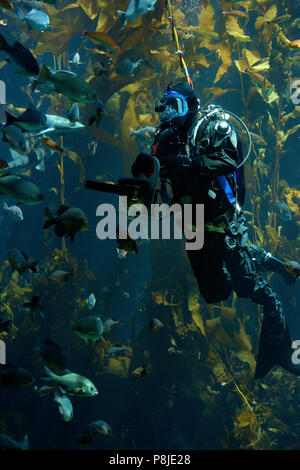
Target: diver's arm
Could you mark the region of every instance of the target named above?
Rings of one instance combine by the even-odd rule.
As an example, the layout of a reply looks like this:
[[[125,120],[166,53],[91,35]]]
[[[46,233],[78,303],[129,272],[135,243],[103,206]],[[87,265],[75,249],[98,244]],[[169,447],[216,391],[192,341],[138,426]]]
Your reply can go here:
[[[235,133],[227,121],[218,120],[213,122],[208,131],[205,135],[196,136],[194,153],[191,162],[193,168],[203,174],[226,175],[234,172],[237,168],[238,163],[237,140]],[[218,130],[218,126],[223,126],[226,130],[226,134],[220,133]]]

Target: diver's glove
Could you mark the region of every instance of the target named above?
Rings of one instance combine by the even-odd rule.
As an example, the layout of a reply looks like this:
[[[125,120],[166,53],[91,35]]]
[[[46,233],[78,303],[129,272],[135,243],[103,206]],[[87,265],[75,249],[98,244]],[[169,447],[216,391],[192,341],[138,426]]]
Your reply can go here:
[[[140,153],[137,157],[131,168],[132,175],[136,178],[142,173],[143,174],[148,178],[150,178],[153,174],[155,168],[154,161],[153,157],[151,155],[144,153]]]
[[[300,265],[298,262],[294,261],[288,261],[283,264],[283,265],[288,274],[290,275],[292,279],[291,279],[290,283],[296,281],[297,279],[300,275]]]
[[[184,155],[169,155],[165,156],[160,156],[159,159],[162,168],[170,169],[174,169],[186,167],[190,167],[191,166],[191,162],[190,158]]]

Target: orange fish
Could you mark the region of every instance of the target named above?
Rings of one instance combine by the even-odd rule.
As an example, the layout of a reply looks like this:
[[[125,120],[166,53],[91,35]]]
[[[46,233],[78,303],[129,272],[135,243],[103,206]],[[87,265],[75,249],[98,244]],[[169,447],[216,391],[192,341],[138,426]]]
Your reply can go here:
[[[229,11],[224,11],[222,12],[224,16],[231,16],[247,18],[248,20],[248,14],[245,12],[240,11],[228,10]]]
[[[272,84],[264,77],[256,72],[255,72],[249,68],[245,67],[243,71],[249,75],[253,80],[260,83],[269,88],[273,87],[272,86]]]
[[[136,368],[132,373],[133,376],[142,377],[147,375],[148,373],[148,369],[144,367],[146,366],[143,366]]]
[[[120,52],[121,50],[119,46],[110,36],[105,33],[98,31],[94,31],[96,32],[86,32],[85,31],[84,36],[102,45],[103,45],[113,52]]]
[[[300,39],[296,40],[295,40],[287,44],[286,43],[286,47],[295,48],[300,48]]]
[[[53,150],[62,153],[64,152],[64,149],[59,146],[56,142],[48,138],[41,137],[39,138],[43,143],[43,144],[47,146]]]

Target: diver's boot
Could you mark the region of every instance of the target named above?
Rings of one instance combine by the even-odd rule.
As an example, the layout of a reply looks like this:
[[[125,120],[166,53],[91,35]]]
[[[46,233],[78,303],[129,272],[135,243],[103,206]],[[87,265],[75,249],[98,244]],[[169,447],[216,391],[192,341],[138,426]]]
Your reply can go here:
[[[254,377],[257,379],[261,378],[267,374],[274,366],[280,366],[289,372],[295,375],[300,375],[300,364],[293,363],[293,356],[294,350],[292,347],[292,340],[282,312],[276,317],[266,317],[263,322],[261,330],[256,368]]]

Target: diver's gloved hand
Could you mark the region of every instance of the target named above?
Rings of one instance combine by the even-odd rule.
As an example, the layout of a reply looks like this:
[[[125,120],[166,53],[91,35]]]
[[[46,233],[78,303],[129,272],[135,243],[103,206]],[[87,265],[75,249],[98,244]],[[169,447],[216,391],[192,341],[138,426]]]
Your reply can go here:
[[[159,159],[161,166],[161,168],[172,169],[180,168],[185,167],[190,167],[191,165],[191,161],[187,156],[183,155],[169,155],[167,156],[160,156]]]
[[[291,282],[293,282],[297,280],[297,279],[300,275],[300,265],[298,262],[294,261],[288,261],[283,264],[283,265],[285,269],[290,276],[291,278]]]
[[[143,173],[147,178],[151,177],[154,171],[155,166],[154,162],[154,158],[150,155],[145,153],[140,153],[137,157],[131,168],[132,175],[136,178],[137,178],[140,173]]]

